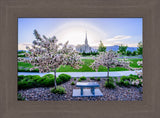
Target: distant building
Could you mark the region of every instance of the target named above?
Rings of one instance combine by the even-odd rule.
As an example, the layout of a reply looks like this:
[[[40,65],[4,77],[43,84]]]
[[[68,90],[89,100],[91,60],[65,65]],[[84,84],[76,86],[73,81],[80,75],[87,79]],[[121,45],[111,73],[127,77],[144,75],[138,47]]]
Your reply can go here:
[[[84,53],[97,52],[97,50],[89,46],[87,37],[87,33],[86,32],[85,44],[81,45],[77,45],[76,47],[76,51],[80,52],[81,53],[86,52]]]

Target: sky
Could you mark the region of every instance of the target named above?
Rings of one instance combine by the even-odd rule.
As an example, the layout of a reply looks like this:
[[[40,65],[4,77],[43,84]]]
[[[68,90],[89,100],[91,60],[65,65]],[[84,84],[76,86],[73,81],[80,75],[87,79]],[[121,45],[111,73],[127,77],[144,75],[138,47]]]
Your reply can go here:
[[[41,36],[44,35],[48,37],[56,36],[58,40],[59,43],[64,43],[69,40],[69,44],[75,46],[80,44],[84,44],[85,39],[87,33],[87,36],[88,42],[91,47],[94,46],[98,47],[100,40],[102,41],[105,46],[121,45],[126,45],[129,47],[137,47],[138,42],[142,41],[143,36],[143,19],[141,18],[18,18],[18,49],[21,50],[27,50],[24,48],[28,45],[29,47],[35,39],[35,37],[33,34],[34,29],[36,29]]]

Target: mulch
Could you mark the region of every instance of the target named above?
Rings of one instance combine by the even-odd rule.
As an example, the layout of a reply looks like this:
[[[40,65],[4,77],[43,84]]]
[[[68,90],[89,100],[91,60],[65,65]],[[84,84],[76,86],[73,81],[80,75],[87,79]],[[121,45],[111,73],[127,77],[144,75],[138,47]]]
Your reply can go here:
[[[142,87],[139,88],[135,87],[132,86],[128,88],[126,87],[120,87],[116,85],[116,88],[114,89],[109,89],[104,86],[106,79],[107,78],[101,78],[101,80],[99,81],[94,80],[90,80],[90,78],[86,78],[88,79],[83,82],[87,81],[85,82],[91,82],[95,81],[99,83],[100,87],[99,88],[103,94],[103,96],[101,97],[72,97],[72,95],[73,89],[77,89],[76,85],[71,85],[71,81],[72,83],[74,80],[74,83],[78,82],[78,78],[75,80],[72,78],[71,80],[67,82],[60,85],[61,86],[63,86],[66,90],[67,93],[62,95],[56,94],[50,92],[50,88],[53,88],[51,87],[44,87],[34,88],[23,90],[19,90],[18,93],[20,93],[23,98],[24,96],[26,101],[46,101],[50,100],[57,101],[141,101],[143,96]]]

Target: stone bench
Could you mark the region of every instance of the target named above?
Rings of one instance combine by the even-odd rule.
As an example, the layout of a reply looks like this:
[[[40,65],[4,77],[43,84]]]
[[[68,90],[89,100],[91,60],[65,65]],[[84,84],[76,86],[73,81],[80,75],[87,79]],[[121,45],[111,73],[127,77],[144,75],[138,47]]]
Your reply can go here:
[[[99,84],[96,82],[77,82],[76,85],[76,87],[79,87],[81,89],[73,89],[73,96],[72,94],[73,97],[88,96],[103,96],[102,91],[101,93],[100,89],[97,88],[97,89],[94,88],[99,87]],[[85,88],[90,88],[88,89],[83,89]]]

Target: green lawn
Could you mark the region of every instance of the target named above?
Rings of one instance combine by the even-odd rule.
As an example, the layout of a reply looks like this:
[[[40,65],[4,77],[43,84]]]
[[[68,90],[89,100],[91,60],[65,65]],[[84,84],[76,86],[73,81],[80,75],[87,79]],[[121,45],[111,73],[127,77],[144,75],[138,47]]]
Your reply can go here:
[[[82,68],[78,69],[80,70],[75,69],[68,65],[66,66],[59,66],[61,67],[57,69],[57,72],[95,72],[95,70],[93,70],[93,69],[89,67],[94,61],[93,59],[83,59],[81,60],[85,63],[82,65],[81,64]],[[29,71],[29,68],[33,67],[31,64],[22,62],[18,62],[18,67],[19,67],[18,71],[25,71],[24,67],[25,68],[28,68]],[[139,68],[142,67],[137,65],[137,61],[142,61],[142,59],[129,59],[127,60],[134,62],[130,64],[131,67],[135,68]],[[119,67],[115,67],[117,68],[110,68],[110,71],[127,71],[128,69],[123,68]],[[107,68],[103,66],[100,66],[98,70],[98,72],[106,72],[107,70]],[[23,68],[23,70],[19,69],[22,68]]]
[[[130,63],[130,66],[134,68],[142,68],[142,66],[140,66],[136,63],[139,61],[143,61],[143,59],[127,59],[133,63]]]
[[[19,62],[18,63],[18,67],[22,67],[29,68],[35,67],[29,63]]]

